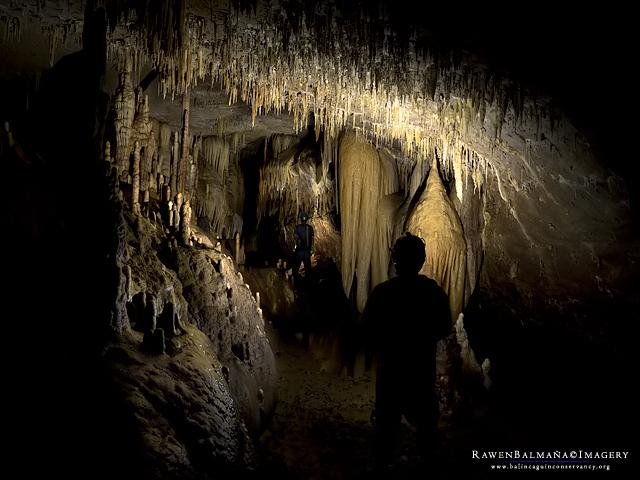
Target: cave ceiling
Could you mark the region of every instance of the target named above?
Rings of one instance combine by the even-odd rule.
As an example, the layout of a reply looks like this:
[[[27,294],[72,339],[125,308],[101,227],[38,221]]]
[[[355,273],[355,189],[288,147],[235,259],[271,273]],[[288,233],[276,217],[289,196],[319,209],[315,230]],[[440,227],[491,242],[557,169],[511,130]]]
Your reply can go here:
[[[476,70],[475,75],[488,72],[500,91],[500,82],[507,82],[510,96],[515,85],[522,88],[522,95],[546,103],[549,95],[580,128],[590,134],[590,143],[612,145],[609,119],[615,107],[608,102],[599,101],[585,106],[588,94],[595,90],[604,91],[613,83],[606,72],[624,58],[621,28],[613,33],[606,26],[623,21],[614,9],[564,8],[545,2],[516,9],[472,3],[455,7],[445,5],[404,1],[350,2],[331,0],[322,2],[201,0],[149,2],[103,1],[110,13],[111,66],[116,68],[119,46],[132,47],[139,59],[139,77],[147,74],[154,62],[148,58],[154,32],[145,31],[147,44],[138,37],[144,23],[138,20],[152,9],[157,12],[156,25],[166,8],[183,5],[187,28],[183,39],[193,48],[196,43],[209,49],[226,35],[235,17],[234,35],[239,42],[276,40],[285,26],[293,26],[290,54],[304,62],[303,48],[317,55],[312,61],[322,66],[322,54],[335,54],[342,47],[342,67],[351,68],[357,62],[364,66],[355,78],[340,77],[352,87],[364,82],[363,90],[370,89],[378,66],[378,94],[397,85],[403,106],[402,94],[428,89],[432,73],[422,69],[422,85],[402,84],[402,77],[410,78],[417,65],[400,51],[407,39],[417,54],[422,46],[427,54],[422,64],[446,68],[451,61],[464,70]],[[65,55],[81,48],[84,2],[79,0],[1,0],[0,5],[0,36],[4,53],[0,59],[0,72],[40,72]],[[192,82],[202,104],[210,106],[209,114],[215,121],[221,112],[214,107],[230,103],[218,91],[229,93],[229,84],[205,88],[211,81],[210,72],[191,72]],[[183,85],[153,83],[150,93],[170,94],[182,91]],[[267,126],[275,132],[282,132],[281,119],[268,115],[257,124],[258,131]],[[262,73],[254,70],[245,78],[235,79],[240,95],[250,82],[260,83]],[[228,108],[222,116],[232,115],[233,130],[241,126],[235,119],[246,114],[246,108],[239,107],[237,112]],[[272,53],[260,51],[253,57],[258,63],[281,56],[274,48]],[[390,51],[363,50],[365,42],[378,43],[381,38]],[[170,108],[150,99],[153,107],[163,119]],[[196,106],[194,128],[199,129],[198,119],[208,114]],[[373,136],[398,139],[399,133],[382,132]],[[411,115],[420,116],[422,112],[409,107],[402,120]],[[249,97],[253,92],[235,99],[261,106]],[[272,109],[277,102],[267,101],[261,111]],[[241,60],[240,48],[231,49]],[[308,74],[308,65],[302,65],[302,72]],[[281,70],[277,63],[266,66]],[[325,76],[320,80],[333,81],[333,77]],[[327,40],[332,40],[335,45],[329,49]],[[309,89],[298,86],[296,93]],[[286,84],[286,91],[296,88]]]
[[[245,144],[274,133],[303,133],[312,120],[317,133],[324,132],[325,141],[337,140],[341,132],[351,128],[377,147],[391,149],[395,159],[409,159],[412,168],[400,173],[400,185],[421,185],[432,159],[436,157],[465,230],[475,275],[485,254],[483,285],[496,291],[515,291],[522,302],[537,306],[541,301],[553,307],[575,304],[580,296],[591,295],[609,299],[628,294],[630,271],[638,256],[619,242],[629,238],[630,188],[613,169],[626,173],[635,169],[618,138],[624,105],[609,96],[623,85],[615,73],[624,62],[624,27],[619,12],[592,8],[564,9],[545,3],[523,6],[523,12],[496,6],[413,5],[408,2],[272,1],[137,0],[104,2],[109,18],[107,91],[117,88],[119,72],[128,71],[135,86],[154,69],[159,75],[148,87],[149,115],[177,131],[182,127],[182,97],[188,91],[191,106],[190,127],[191,135],[243,134]],[[37,75],[63,56],[81,48],[84,1],[0,1],[0,36],[3,40],[0,72]],[[411,171],[422,173],[412,180]]]

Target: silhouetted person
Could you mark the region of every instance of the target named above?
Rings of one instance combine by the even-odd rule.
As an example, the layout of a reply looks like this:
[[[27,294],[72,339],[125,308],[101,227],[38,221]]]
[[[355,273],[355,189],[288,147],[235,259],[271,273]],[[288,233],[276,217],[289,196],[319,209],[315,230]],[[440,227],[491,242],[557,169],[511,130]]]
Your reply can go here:
[[[375,448],[376,462],[379,467],[388,465],[392,462],[397,433],[402,415],[417,428],[418,446],[422,456],[427,459],[432,453],[435,443],[438,407],[434,391],[436,343],[451,331],[448,297],[435,281],[419,273],[425,259],[425,245],[420,238],[407,233],[397,240],[392,251],[392,258],[398,276],[376,286],[369,297],[363,313],[364,325],[368,333],[369,344],[377,358],[377,372],[375,418]]]
[[[299,278],[299,268],[301,263],[304,263],[305,277],[308,280],[311,274],[311,255],[313,250],[314,238],[314,231],[312,226],[307,223],[309,218],[306,213],[300,213],[299,217],[301,221],[294,229],[295,242],[296,242],[295,246],[293,270],[294,277],[297,281]]]

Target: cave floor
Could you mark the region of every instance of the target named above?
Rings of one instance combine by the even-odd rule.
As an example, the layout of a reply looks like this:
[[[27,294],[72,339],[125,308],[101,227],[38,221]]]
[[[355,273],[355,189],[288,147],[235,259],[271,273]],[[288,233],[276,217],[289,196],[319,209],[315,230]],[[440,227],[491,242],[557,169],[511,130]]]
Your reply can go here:
[[[370,444],[373,437],[373,428],[369,419],[374,400],[374,385],[367,374],[358,379],[324,368],[321,360],[316,357],[296,337],[282,338],[272,327],[268,332],[276,358],[279,376],[277,385],[278,401],[271,427],[260,439],[258,448],[266,468],[273,469],[285,478],[319,479],[324,478],[358,478],[371,469],[373,459],[370,452]]]
[[[284,337],[269,325],[268,334],[277,360],[278,374],[278,401],[271,426],[257,442],[261,470],[271,478],[304,479],[333,479],[380,478],[380,473],[375,471],[372,450],[374,431],[370,419],[375,397],[375,382],[366,371],[354,377],[323,361],[321,343],[330,344],[330,340],[311,337],[310,348],[300,336]],[[476,478],[482,478],[483,470],[461,458],[470,456],[470,448],[480,431],[486,428],[476,417],[466,428],[457,427],[453,430],[440,424],[441,444],[433,464],[420,468],[415,445],[415,431],[403,421],[399,437],[395,465],[381,476],[385,478],[445,478],[457,478],[461,472],[470,469]]]

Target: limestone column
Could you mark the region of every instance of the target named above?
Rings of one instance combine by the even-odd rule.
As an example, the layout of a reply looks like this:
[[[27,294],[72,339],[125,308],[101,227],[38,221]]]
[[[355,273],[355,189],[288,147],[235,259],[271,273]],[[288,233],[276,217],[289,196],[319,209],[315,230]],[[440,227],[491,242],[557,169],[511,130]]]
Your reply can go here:
[[[132,200],[131,198],[133,212],[139,215],[140,211],[140,145],[139,141],[136,140],[134,144],[133,174],[132,181]]]
[[[171,165],[170,184],[172,192],[176,192],[178,183],[178,167],[180,156],[179,140],[179,136],[178,132],[175,132],[173,138],[173,147],[171,155]]]

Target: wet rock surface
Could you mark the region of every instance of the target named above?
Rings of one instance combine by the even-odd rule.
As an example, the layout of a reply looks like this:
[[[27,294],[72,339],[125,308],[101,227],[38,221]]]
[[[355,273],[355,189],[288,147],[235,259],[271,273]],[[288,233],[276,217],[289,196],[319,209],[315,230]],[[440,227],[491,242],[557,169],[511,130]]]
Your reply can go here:
[[[213,346],[206,336],[194,327],[186,326],[184,334],[168,341],[174,346],[173,355],[158,355],[154,352],[147,353],[141,349],[142,335],[136,332],[127,333],[117,342],[108,347],[105,354],[109,375],[112,379],[115,404],[120,407],[123,442],[133,448],[127,463],[127,469],[139,478],[187,478],[200,479],[217,477],[222,471],[228,474],[245,472],[252,464],[253,446],[222,373],[222,368],[216,357]]]
[[[189,304],[189,319],[211,339],[220,362],[228,368],[230,385],[249,430],[254,436],[262,432],[274,407],[276,370],[273,354],[264,330],[264,322],[258,309],[254,295],[229,256],[209,250],[195,250],[181,249],[175,252],[176,269],[181,281],[185,298]]]
[[[126,243],[122,272],[126,312],[131,326],[109,344],[104,353],[106,376],[113,402],[123,413],[118,422],[122,428],[116,436],[126,435],[132,451],[125,464],[144,478],[213,478],[214,472],[247,476],[254,466],[253,439],[262,431],[274,408],[275,396],[275,362],[255,299],[230,257],[214,250],[179,247],[161,225],[140,216],[127,214],[124,232]]]

